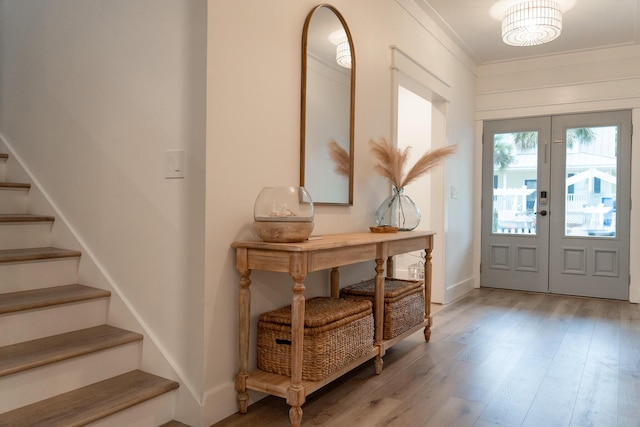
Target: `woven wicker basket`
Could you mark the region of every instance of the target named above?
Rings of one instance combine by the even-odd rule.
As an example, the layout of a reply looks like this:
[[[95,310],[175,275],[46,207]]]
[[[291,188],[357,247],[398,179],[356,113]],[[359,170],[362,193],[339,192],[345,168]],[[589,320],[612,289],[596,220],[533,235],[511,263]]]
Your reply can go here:
[[[322,380],[346,365],[370,353],[373,347],[373,318],[371,302],[364,300],[348,300],[324,297],[307,299],[305,306],[303,355],[303,370],[302,375],[304,380],[317,381]],[[291,376],[291,307],[287,306],[280,309],[262,314],[259,319],[258,328],[258,369],[287,376]]]
[[[383,339],[391,339],[423,322],[425,317],[425,305],[422,281],[385,278],[384,293],[384,308]],[[375,298],[375,278],[357,284],[345,287],[341,291],[341,298],[362,299],[373,302]]]

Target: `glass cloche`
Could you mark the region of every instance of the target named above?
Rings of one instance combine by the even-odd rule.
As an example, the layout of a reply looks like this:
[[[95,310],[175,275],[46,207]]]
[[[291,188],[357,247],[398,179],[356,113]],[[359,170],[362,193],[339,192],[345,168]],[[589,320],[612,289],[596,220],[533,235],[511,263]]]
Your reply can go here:
[[[306,240],[313,230],[314,210],[313,202],[309,194],[304,187],[293,186],[289,187],[265,187],[259,194],[254,205],[254,230],[263,241],[270,242],[300,242]]]

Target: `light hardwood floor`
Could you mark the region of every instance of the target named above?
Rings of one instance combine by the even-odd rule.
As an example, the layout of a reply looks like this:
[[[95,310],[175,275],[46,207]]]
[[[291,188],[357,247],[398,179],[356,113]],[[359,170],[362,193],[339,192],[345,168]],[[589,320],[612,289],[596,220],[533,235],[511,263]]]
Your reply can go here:
[[[417,333],[389,350],[385,356],[382,375],[374,375],[373,364],[369,362],[308,397],[303,407],[303,426],[435,426],[527,426],[538,427],[561,426],[579,427],[640,426],[640,306],[624,302],[486,289],[479,289],[460,300],[444,307],[434,306],[435,315],[431,342],[425,343],[422,333]],[[289,426],[288,406],[282,398],[268,397],[249,407],[247,415],[236,414],[218,423],[216,427],[239,426]]]

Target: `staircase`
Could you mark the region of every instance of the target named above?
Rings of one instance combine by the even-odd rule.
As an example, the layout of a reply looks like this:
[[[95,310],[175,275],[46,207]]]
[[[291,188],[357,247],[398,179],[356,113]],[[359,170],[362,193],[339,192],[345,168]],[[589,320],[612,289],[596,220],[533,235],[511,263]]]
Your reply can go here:
[[[143,335],[108,325],[107,320],[110,292],[76,283],[81,251],[51,247],[51,233],[55,217],[27,213],[30,184],[8,182],[6,167],[10,156],[0,152],[0,426],[137,426],[184,425],[172,420],[177,383],[139,370]]]

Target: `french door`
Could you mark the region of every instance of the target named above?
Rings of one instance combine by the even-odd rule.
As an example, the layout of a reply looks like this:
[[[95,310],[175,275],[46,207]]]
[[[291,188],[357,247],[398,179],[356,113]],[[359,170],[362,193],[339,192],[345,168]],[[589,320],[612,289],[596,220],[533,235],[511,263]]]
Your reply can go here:
[[[483,151],[483,176],[481,286],[628,300],[629,294],[629,243],[631,122],[631,111],[618,111],[484,122]]]

